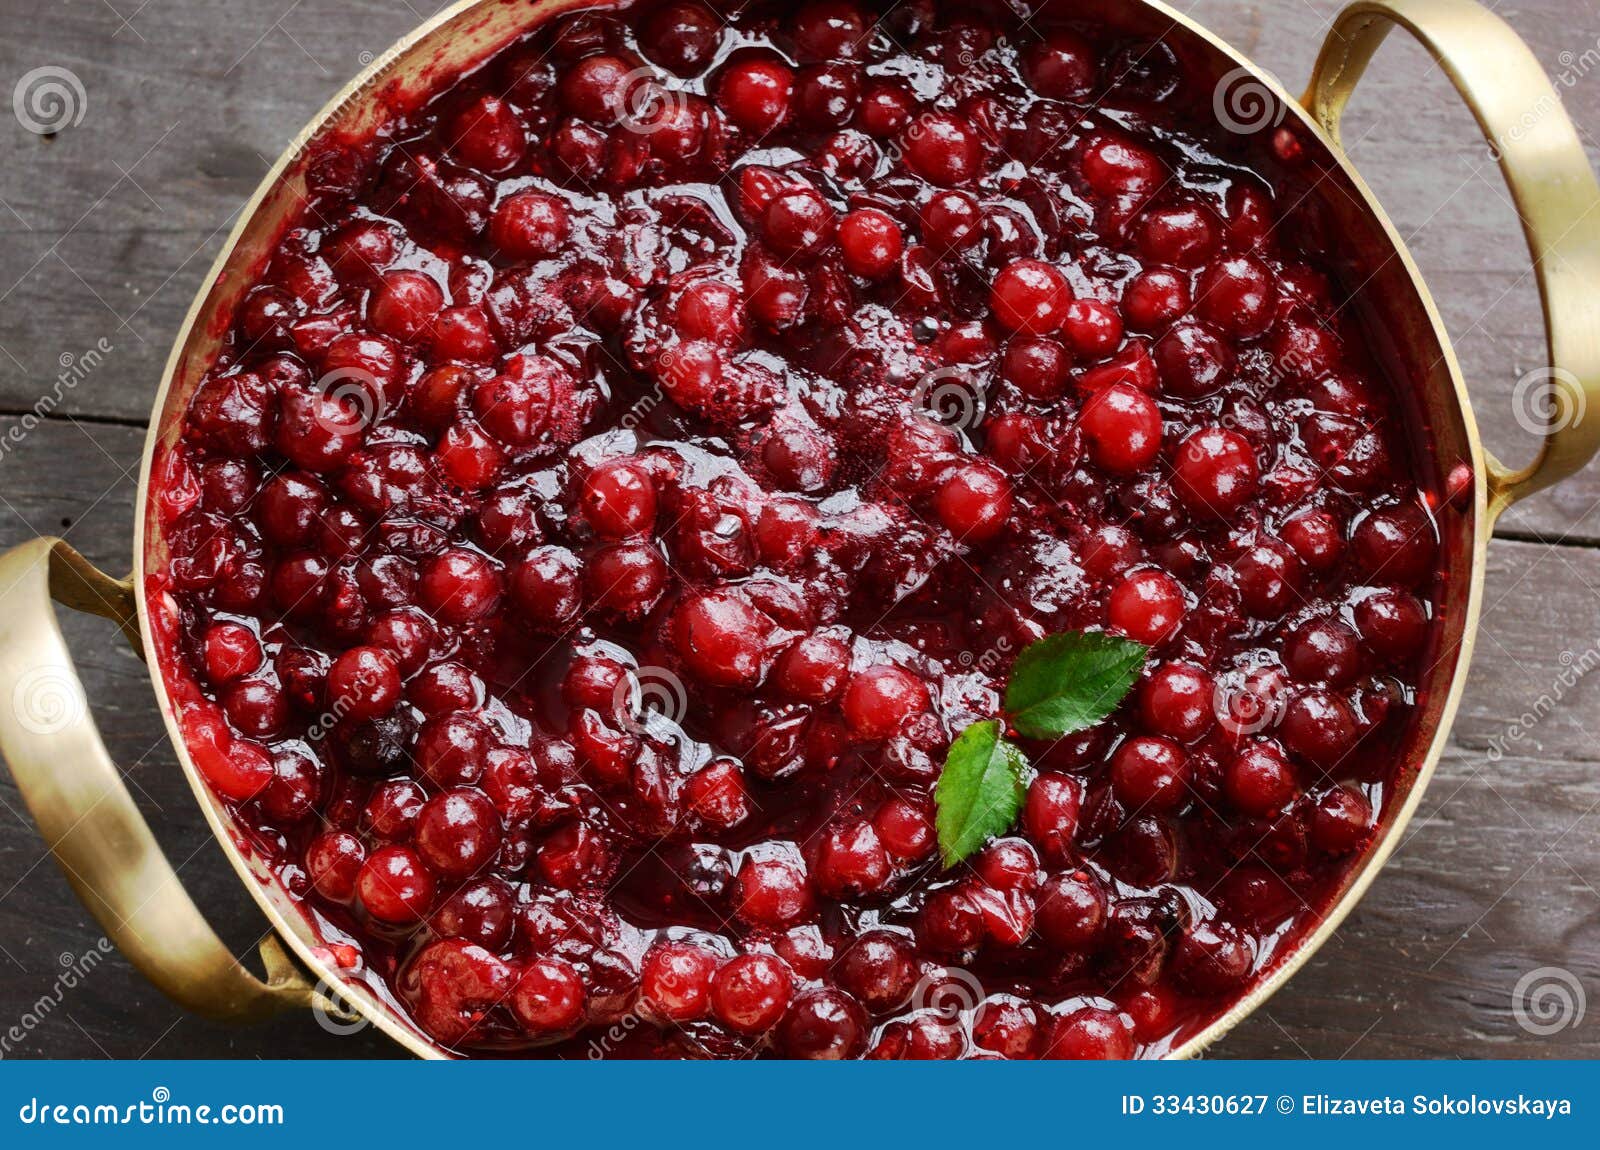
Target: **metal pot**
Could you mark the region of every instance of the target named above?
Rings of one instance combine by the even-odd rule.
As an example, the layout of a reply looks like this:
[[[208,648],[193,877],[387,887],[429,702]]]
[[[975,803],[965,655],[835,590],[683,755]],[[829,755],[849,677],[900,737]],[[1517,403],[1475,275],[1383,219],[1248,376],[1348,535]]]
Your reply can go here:
[[[1409,383],[1433,444],[1426,486],[1459,495],[1440,509],[1442,579],[1436,656],[1422,683],[1401,779],[1369,851],[1350,871],[1325,916],[1230,1009],[1171,1053],[1193,1056],[1262,1004],[1324,943],[1358,901],[1402,835],[1440,758],[1463,688],[1481,603],[1487,543],[1497,516],[1514,502],[1573,473],[1600,447],[1600,420],[1582,418],[1600,390],[1600,191],[1560,100],[1532,54],[1503,21],[1470,0],[1358,0],[1334,21],[1303,99],[1297,102],[1277,81],[1198,25],[1154,0],[1091,0],[1074,12],[1166,43],[1254,125],[1289,132],[1320,170],[1319,206],[1352,257],[1344,271],[1366,302],[1366,330],[1384,340],[1398,379]],[[225,853],[275,929],[260,947],[267,977],[255,976],[226,949],[192,903],[131,799],[84,706],[70,707],[60,722],[26,722],[17,706],[0,707],[0,745],[28,805],[75,891],[132,963],[176,1003],[209,1017],[243,1022],[306,1007],[365,1016],[409,1051],[428,1058],[446,1055],[380,989],[340,975],[302,911],[257,858],[240,848],[228,811],[201,779],[183,743],[163,672],[151,679],[178,758]],[[1435,304],[1395,229],[1341,148],[1338,129],[1346,103],[1381,41],[1396,26],[1422,41],[1471,106],[1503,169],[1523,221],[1545,310],[1550,345],[1546,406],[1553,415],[1536,459],[1522,470],[1508,469],[1483,450],[1466,389]],[[132,576],[119,580],[97,571],[60,539],[38,538],[0,557],[0,699],[16,700],[44,675],[82,694],[49,599],[116,620],[141,654],[160,597],[143,593],[145,577],[163,569],[168,549],[150,498],[152,459],[176,438],[189,398],[215,354],[235,302],[254,283],[282,229],[303,204],[306,145],[329,132],[362,134],[409,94],[425,92],[540,23],[589,0],[464,0],[414,31],[376,61],[317,116],[276,163],[247,205],[182,326],[155,399],[139,487]]]

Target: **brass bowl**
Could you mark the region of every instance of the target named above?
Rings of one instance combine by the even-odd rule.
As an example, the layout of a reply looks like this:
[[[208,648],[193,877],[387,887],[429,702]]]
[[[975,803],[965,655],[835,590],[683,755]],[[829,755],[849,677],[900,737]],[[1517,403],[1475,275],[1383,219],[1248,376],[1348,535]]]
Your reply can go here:
[[[1087,0],[1073,11],[1140,36],[1163,39],[1192,70],[1214,83],[1218,104],[1247,129],[1289,132],[1321,173],[1315,195],[1331,231],[1353,255],[1341,275],[1359,288],[1367,331],[1384,342],[1397,379],[1410,384],[1433,445],[1426,486],[1458,495],[1439,510],[1444,578],[1433,662],[1422,683],[1399,796],[1387,802],[1374,844],[1350,871],[1322,919],[1224,1014],[1167,1053],[1194,1056],[1263,1003],[1324,943],[1358,901],[1398,842],[1440,758],[1463,688],[1481,601],[1487,543],[1496,517],[1513,502],[1579,470],[1600,445],[1600,419],[1584,418],[1600,389],[1600,193],[1574,129],[1536,59],[1506,23],[1471,0],[1357,0],[1334,21],[1302,101],[1201,26],[1154,0]],[[223,850],[276,931],[260,946],[267,978],[252,975],[223,945],[195,908],[138,812],[95,729],[48,600],[115,619],[141,654],[161,597],[140,593],[144,577],[163,570],[167,547],[149,497],[152,459],[175,440],[188,399],[213,359],[234,304],[256,280],[283,226],[303,204],[306,145],[330,132],[361,135],[410,95],[424,93],[551,17],[592,0],[464,0],[421,26],[383,55],[321,111],[272,168],[243,212],[181,328],[156,398],[141,472],[131,578],[119,581],[95,570],[61,540],[40,538],[0,556],[0,699],[16,700],[44,679],[78,703],[47,722],[27,721],[18,706],[0,707],[0,746],[37,823],[75,890],[133,964],[178,1004],[210,1017],[247,1022],[290,1008],[360,1014],[419,1057],[447,1057],[380,988],[339,973],[301,909],[255,857],[240,847],[228,812],[202,780],[185,748],[163,674],[152,675],[155,693],[181,764]],[[1551,418],[1537,458],[1523,470],[1506,469],[1483,449],[1466,388],[1434,302],[1395,228],[1341,148],[1338,125],[1349,97],[1384,36],[1397,25],[1422,41],[1468,102],[1497,155],[1523,221],[1546,314],[1550,365],[1542,401]]]

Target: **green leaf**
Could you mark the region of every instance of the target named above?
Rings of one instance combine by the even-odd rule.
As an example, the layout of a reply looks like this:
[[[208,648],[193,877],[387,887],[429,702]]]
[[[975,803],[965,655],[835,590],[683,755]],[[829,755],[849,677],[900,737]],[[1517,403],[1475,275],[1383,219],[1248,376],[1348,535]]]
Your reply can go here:
[[[944,866],[948,868],[980,849],[989,839],[1006,831],[1014,822],[1025,798],[1028,763],[1021,750],[1001,737],[1000,723],[990,720],[969,725],[951,745],[935,791],[936,825]]]
[[[1012,728],[1025,736],[1038,739],[1055,738],[1090,727],[1106,718],[1124,698],[1138,678],[1149,649],[1140,643],[1099,632],[1066,632],[1043,638],[1024,649],[1016,660],[1005,693],[1004,704]]]

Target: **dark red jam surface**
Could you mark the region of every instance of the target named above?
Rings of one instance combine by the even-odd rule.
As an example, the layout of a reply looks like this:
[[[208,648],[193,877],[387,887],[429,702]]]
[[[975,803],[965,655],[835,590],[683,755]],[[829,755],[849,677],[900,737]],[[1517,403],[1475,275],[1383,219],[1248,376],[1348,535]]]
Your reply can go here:
[[[1432,624],[1437,544],[1401,399],[1382,377],[1299,212],[1318,176],[1287,130],[1231,134],[1170,48],[989,6],[909,0],[882,16],[848,1],[749,4],[728,19],[691,0],[561,18],[358,145],[324,143],[310,161],[311,206],[239,307],[222,353],[192,399],[179,447],[159,459],[156,503],[171,560],[157,587],[176,699],[196,764],[351,974],[382,990],[443,1046],[464,1052],[821,1057],[1124,1057],[1161,1054],[1217,1016],[1314,924],[1404,777],[1400,753]],[[1053,743],[1023,742],[1035,773],[1012,831],[951,870],[938,863],[932,793],[950,739],[971,721],[993,717],[1013,658],[1039,636],[1096,628],[1152,646],[1144,677],[1109,721]]]

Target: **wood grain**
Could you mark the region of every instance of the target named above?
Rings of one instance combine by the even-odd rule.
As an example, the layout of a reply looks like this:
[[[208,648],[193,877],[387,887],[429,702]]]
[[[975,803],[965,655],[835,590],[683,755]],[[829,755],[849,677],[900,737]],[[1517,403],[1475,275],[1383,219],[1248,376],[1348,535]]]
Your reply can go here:
[[[0,546],[38,534],[65,534],[95,562],[116,571],[129,565],[134,476],[150,397],[175,330],[236,211],[287,139],[363,62],[441,4],[399,0],[120,5],[132,22],[91,0],[46,5],[0,0],[0,78],[8,86],[39,65],[65,65],[81,77],[88,100],[82,123],[45,140],[0,115],[0,443]],[[1600,1029],[1591,1023],[1540,1038],[1516,1023],[1512,990],[1528,971],[1559,966],[1600,990],[1600,773],[1594,715],[1600,714],[1600,684],[1583,674],[1600,656],[1600,475],[1593,469],[1509,514],[1490,553],[1489,591],[1478,655],[1449,751],[1405,844],[1331,944],[1282,992],[1213,1051],[1216,1057],[1600,1056]],[[1471,119],[1422,52],[1398,40],[1382,50],[1348,122],[1353,153],[1410,244],[1450,326],[1489,443],[1514,460],[1529,444],[1511,409],[1512,383],[1544,354],[1540,315],[1517,220]],[[75,989],[57,996],[58,972],[95,948],[100,935],[44,853],[9,776],[0,775],[0,1053],[7,1057],[393,1056],[394,1048],[371,1032],[334,1038],[304,1015],[242,1032],[185,1017],[149,989],[118,956],[105,957]],[[104,735],[199,904],[241,952],[260,936],[263,921],[221,857],[166,744],[143,667],[101,620],[63,618]],[[1298,89],[1335,5],[1322,0],[1179,1],[1199,19]],[[1592,146],[1600,128],[1600,73],[1581,64],[1600,38],[1600,12],[1587,0],[1558,0],[1503,11],[1561,85],[1566,108]],[[104,338],[112,349],[18,444],[8,438],[51,388],[64,355],[80,356]]]

